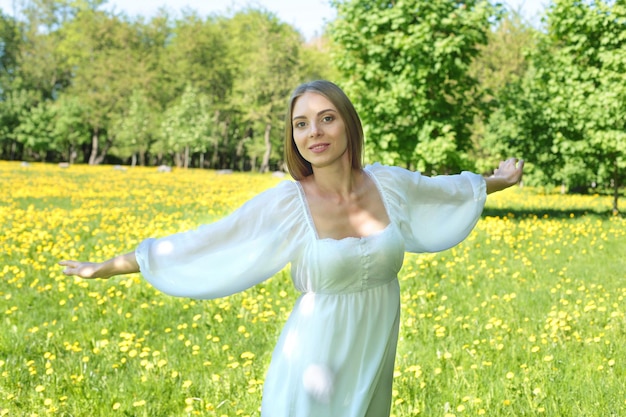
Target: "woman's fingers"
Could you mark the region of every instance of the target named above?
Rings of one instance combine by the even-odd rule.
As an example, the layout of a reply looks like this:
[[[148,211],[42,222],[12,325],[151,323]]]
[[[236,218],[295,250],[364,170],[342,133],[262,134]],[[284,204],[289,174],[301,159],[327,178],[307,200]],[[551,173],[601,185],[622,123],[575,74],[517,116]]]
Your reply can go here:
[[[507,160],[501,161],[498,167],[494,172],[494,176],[497,176],[507,178],[517,183],[521,178],[523,171],[524,161],[520,159],[514,158],[508,158]]]
[[[82,262],[71,260],[64,260],[59,262],[59,265],[66,267],[62,272],[66,275],[75,275],[79,276],[83,278],[92,278],[94,274],[96,269],[94,264],[90,262]]]

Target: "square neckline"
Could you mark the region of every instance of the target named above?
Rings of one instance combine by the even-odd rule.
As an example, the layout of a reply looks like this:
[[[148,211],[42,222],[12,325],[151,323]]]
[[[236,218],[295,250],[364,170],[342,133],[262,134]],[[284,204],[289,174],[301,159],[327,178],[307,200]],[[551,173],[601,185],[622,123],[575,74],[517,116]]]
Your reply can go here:
[[[299,181],[295,181],[296,186],[300,200],[302,209],[310,230],[316,241],[329,241],[340,242],[352,240],[364,240],[381,235],[391,228],[393,222],[391,216],[386,196],[378,180],[370,170],[371,165],[367,165],[362,170],[373,183],[383,204],[386,213],[389,220],[388,224],[383,228],[367,235],[359,236],[347,236],[339,239],[330,237],[320,238],[312,216],[309,204],[304,189]]]

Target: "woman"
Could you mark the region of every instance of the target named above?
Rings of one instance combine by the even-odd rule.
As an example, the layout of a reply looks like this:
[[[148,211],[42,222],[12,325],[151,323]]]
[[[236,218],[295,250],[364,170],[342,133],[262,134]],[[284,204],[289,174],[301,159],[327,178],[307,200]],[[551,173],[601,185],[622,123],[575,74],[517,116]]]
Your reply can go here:
[[[195,230],[158,239],[147,239],[133,252],[99,263],[63,261],[64,273],[89,278],[107,278],[114,275],[139,272],[156,288],[171,295],[198,298],[222,297],[241,291],[270,277],[290,263],[294,285],[301,293],[277,343],[264,385],[262,415],[270,417],[305,416],[378,417],[389,415],[395,354],[399,327],[400,299],[397,275],[402,265],[405,251],[418,253],[440,251],[458,244],[469,234],[480,217],[487,194],[515,185],[522,176],[523,162],[512,159],[502,162],[492,177],[486,178],[473,173],[429,178],[404,169],[377,164],[362,167],[363,132],[360,120],[352,104],[339,87],[327,81],[315,81],[298,87],[291,97],[287,114],[285,151],[288,168],[296,182],[286,181],[252,199],[228,217]]]

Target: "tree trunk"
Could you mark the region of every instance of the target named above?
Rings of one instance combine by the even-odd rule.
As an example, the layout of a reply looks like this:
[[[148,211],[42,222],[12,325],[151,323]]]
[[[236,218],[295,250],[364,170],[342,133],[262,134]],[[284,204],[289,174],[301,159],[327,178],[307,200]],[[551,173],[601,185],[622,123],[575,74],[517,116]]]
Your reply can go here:
[[[99,137],[98,130],[96,127],[93,131],[92,136],[91,150],[89,158],[89,165],[95,165],[96,163],[98,150],[99,142]]]
[[[189,168],[190,150],[189,146],[185,146],[184,153],[184,160],[183,165],[184,163],[184,168],[187,169]]]
[[[217,140],[214,145],[213,153],[212,154],[210,163],[210,167],[214,169],[217,168],[218,163],[219,159],[218,160],[219,152],[219,143]]]
[[[259,172],[264,173],[269,171],[269,162],[271,154],[272,147],[270,139],[271,127],[272,127],[271,123],[267,123],[265,129],[264,138],[265,146],[265,150]]]
[[[217,140],[214,150],[214,154],[215,160],[212,168],[223,168],[227,166],[228,162],[228,151],[230,150],[229,141],[229,134],[230,118],[227,118],[224,122],[222,131],[221,138]],[[224,149],[224,153],[220,154],[220,143]]]
[[[77,153],[74,147],[74,145],[70,145],[68,155],[68,162],[73,165],[77,157]]]
[[[105,144],[100,153],[95,159],[95,164],[97,165],[101,164],[104,160],[112,144],[112,141],[109,137],[105,142]]]
[[[613,200],[613,215],[618,215],[619,213],[618,205],[619,193],[619,170],[617,161],[617,157],[615,157],[614,160],[613,184],[614,197]]]
[[[235,152],[235,158],[233,159],[232,166],[231,168],[235,170],[243,171],[244,162],[243,161],[244,145],[246,138],[242,138],[238,143]]]
[[[24,159],[23,156],[23,148],[21,154],[21,155],[18,159],[18,154],[20,153],[19,148],[20,148],[19,143],[15,140],[10,140],[10,144],[9,153],[10,154],[9,159],[10,160]]]

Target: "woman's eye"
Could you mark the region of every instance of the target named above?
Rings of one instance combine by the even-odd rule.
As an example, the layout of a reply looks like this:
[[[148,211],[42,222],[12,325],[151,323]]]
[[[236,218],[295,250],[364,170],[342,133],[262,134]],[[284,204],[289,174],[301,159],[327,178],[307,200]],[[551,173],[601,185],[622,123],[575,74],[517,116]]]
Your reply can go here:
[[[323,117],[322,121],[326,122],[330,122],[334,120],[334,117],[330,115]]]
[[[296,122],[294,125],[295,128],[301,128],[305,126],[305,123],[303,122]]]

